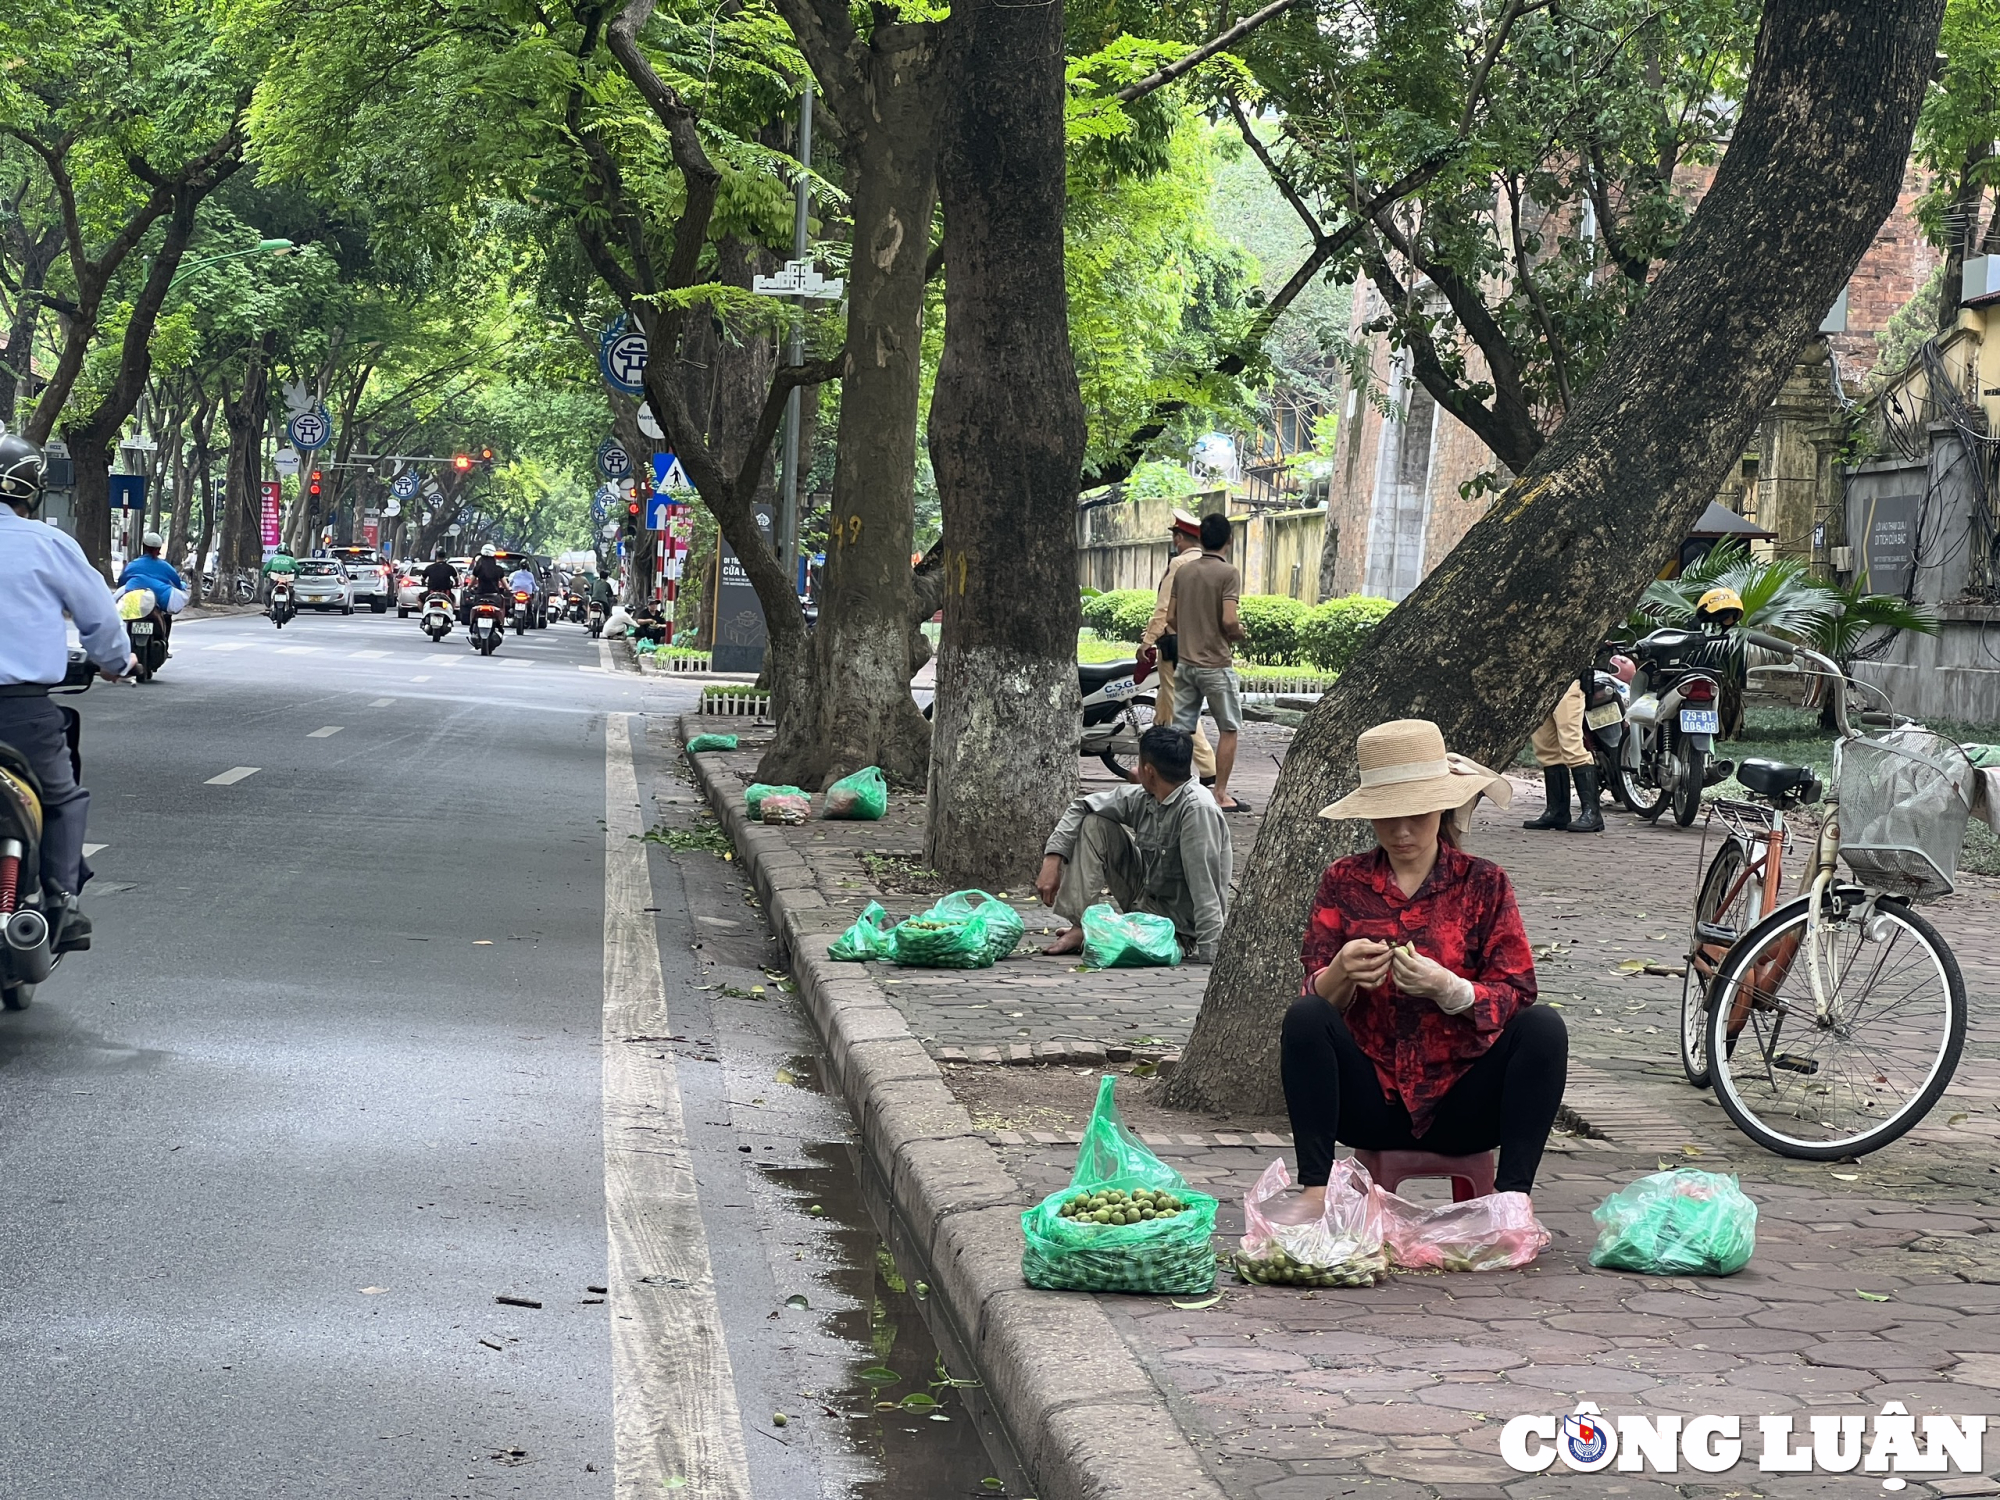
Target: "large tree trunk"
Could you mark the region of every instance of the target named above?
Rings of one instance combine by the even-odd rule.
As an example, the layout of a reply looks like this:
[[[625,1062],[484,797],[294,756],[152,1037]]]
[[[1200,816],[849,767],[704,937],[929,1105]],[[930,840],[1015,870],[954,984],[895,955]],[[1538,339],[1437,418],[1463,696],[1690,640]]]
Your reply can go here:
[[[953,882],[1023,879],[1036,867],[1047,833],[1076,789],[1079,710],[1075,649],[1078,620],[1074,518],[1086,429],[1069,340],[1063,238],[1065,177],[1063,6],[1013,6],[975,0],[953,9],[945,28],[950,50],[950,108],[939,167],[947,267],[945,344],[933,399],[929,436],[942,499],[946,584],[929,789],[927,861]]]
[[[909,784],[921,784],[929,770],[930,730],[910,695],[909,620],[915,604],[910,571],[926,264],[936,192],[937,136],[945,91],[938,25],[878,25],[865,43],[806,48],[845,134],[844,153],[853,224],[853,249],[847,273],[848,310],[833,492],[813,649],[814,696],[806,711],[785,722],[764,767],[776,779],[816,788],[871,763]],[[783,5],[796,29],[818,24],[809,6]],[[800,442],[801,464],[810,464],[810,445]]]
[[[1358,846],[1356,824],[1336,831],[1315,810],[1355,786],[1354,737],[1373,723],[1415,715],[1437,721],[1450,748],[1502,767],[1707,504],[1896,200],[1945,0],[1769,0],[1735,138],[1681,244],[1562,427],[1529,468],[1383,626],[1298,733],[1239,888],[1186,1057],[1167,1089],[1172,1104],[1268,1113],[1282,1104],[1276,1045],[1283,1011],[1299,991],[1301,932],[1318,877],[1330,854]]]
[[[238,395],[225,406],[228,443],[225,476],[226,496],[222,506],[223,540],[217,567],[218,595],[223,601],[234,602],[228,582],[239,569],[261,567],[261,511],[262,445],[268,420],[269,390],[269,360],[275,336],[267,332],[247,352],[243,383]]]

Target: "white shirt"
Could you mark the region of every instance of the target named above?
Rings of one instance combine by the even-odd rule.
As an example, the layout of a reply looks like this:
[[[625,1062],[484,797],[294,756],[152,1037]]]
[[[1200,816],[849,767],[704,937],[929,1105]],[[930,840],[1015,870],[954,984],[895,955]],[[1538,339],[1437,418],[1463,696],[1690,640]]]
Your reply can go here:
[[[64,613],[75,621],[85,650],[101,668],[122,674],[131,656],[127,637],[106,578],[93,568],[76,542],[57,527],[19,516],[11,507],[0,502],[0,685],[60,684],[67,674],[68,650]]]

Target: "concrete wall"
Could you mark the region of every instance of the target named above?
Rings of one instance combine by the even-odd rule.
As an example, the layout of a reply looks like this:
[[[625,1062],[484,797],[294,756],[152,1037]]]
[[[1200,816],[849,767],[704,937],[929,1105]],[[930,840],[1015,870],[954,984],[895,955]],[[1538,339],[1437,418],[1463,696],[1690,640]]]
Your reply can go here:
[[[1317,602],[1320,558],[1326,519],[1325,508],[1278,512],[1246,512],[1220,490],[1178,500],[1150,499],[1102,504],[1080,511],[1078,521],[1078,572],[1080,585],[1101,591],[1155,588],[1170,559],[1171,513],[1176,504],[1200,516],[1222,509],[1232,520],[1234,531],[1230,555],[1241,573],[1245,594],[1284,594],[1309,603]]]
[[[1941,608],[1942,623],[1937,637],[1905,632],[1897,638],[1882,661],[1854,663],[1854,675],[1889,692],[1897,711],[1928,719],[1951,719],[1989,724],[2000,723],[2000,605],[1954,605]]]

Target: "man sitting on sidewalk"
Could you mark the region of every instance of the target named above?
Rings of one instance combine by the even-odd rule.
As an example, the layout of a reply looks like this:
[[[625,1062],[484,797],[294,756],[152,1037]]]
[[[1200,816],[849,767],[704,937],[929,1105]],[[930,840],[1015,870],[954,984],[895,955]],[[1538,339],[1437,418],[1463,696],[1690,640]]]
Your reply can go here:
[[[1208,791],[1191,778],[1192,741],[1185,731],[1156,723],[1140,737],[1137,784],[1080,796],[1073,801],[1049,838],[1035,887],[1043,902],[1071,924],[1046,951],[1051,954],[1077,953],[1083,946],[1082,913],[1108,887],[1113,902],[1124,912],[1143,911],[1172,919],[1185,957],[1196,963],[1212,963],[1223,927],[1233,856],[1228,822]]]

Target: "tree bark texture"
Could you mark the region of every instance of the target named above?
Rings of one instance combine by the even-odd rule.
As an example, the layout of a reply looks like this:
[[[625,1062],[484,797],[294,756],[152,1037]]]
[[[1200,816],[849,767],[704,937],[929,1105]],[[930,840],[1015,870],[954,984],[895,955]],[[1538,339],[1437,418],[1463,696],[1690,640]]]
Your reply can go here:
[[[234,600],[227,582],[239,568],[261,567],[261,498],[258,486],[262,474],[261,451],[268,418],[269,394],[269,361],[276,336],[267,332],[247,350],[242,388],[224,410],[228,438],[223,501],[220,507],[222,534],[216,572],[221,599]]]
[[[1945,0],[1772,0],[1765,8],[1748,91],[1733,142],[1683,241],[1562,427],[1481,521],[1375,633],[1367,649],[1313,712],[1294,741],[1237,895],[1192,1039],[1166,1095],[1173,1105],[1267,1112],[1282,1104],[1276,1049],[1282,1013],[1299,992],[1301,935],[1310,901],[1328,856],[1365,845],[1365,828],[1324,823],[1315,812],[1357,784],[1353,741],[1369,725],[1406,716],[1435,720],[1451,749],[1503,767],[1707,504],[1896,200]]]
[[[938,661],[926,852],[931,866],[954,883],[1022,880],[1036,867],[1046,835],[1076,790],[1078,732],[1076,502],[1086,429],[1068,333],[1063,234],[1065,187],[1063,5],[1017,6],[977,0],[954,8],[946,27],[950,101],[940,163],[940,191],[945,217],[946,331],[928,431],[943,509],[944,622]]]
[[[763,768],[768,778],[816,788],[872,763],[906,784],[922,783],[929,765],[930,729],[911,697],[909,635],[917,422],[920,400],[925,269],[936,190],[937,134],[945,96],[940,29],[936,24],[877,25],[866,42],[855,35],[847,11],[786,0],[781,4],[821,82],[824,98],[841,125],[853,228],[835,475],[813,656],[811,702],[781,734]]]

